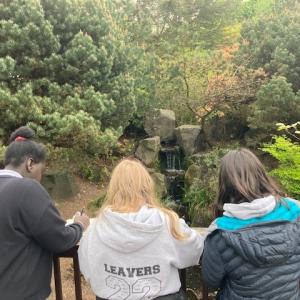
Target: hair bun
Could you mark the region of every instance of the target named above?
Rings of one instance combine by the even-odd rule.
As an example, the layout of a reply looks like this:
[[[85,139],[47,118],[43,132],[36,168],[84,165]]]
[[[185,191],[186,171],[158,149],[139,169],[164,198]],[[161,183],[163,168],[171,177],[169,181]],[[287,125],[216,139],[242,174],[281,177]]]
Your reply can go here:
[[[35,136],[35,132],[30,128],[26,126],[22,126],[17,129],[11,134],[10,139],[9,138],[10,143],[14,141],[17,137],[21,137],[25,139],[31,139]]]

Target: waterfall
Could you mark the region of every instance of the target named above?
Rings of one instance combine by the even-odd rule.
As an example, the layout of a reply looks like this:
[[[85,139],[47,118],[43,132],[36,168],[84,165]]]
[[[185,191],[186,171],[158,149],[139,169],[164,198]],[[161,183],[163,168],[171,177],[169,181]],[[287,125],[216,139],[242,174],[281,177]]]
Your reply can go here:
[[[162,169],[167,179],[168,193],[170,197],[173,201],[180,202],[180,199],[182,199],[184,191],[184,170],[181,169],[181,156],[180,149],[178,145],[167,145],[161,149],[160,157],[162,164]]]
[[[175,170],[176,168],[176,156],[174,152],[175,151],[168,151],[167,153],[166,151],[167,165],[167,170]]]

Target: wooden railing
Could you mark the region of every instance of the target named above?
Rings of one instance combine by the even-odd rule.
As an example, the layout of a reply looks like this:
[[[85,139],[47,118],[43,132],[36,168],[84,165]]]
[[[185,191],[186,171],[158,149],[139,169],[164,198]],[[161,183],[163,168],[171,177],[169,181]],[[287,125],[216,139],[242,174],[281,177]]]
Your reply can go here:
[[[72,258],[73,260],[74,279],[75,295],[75,300],[82,300],[81,277],[79,266],[78,254],[77,249],[78,251],[78,246],[76,246],[71,249],[61,254],[53,256],[54,273],[55,291],[56,296],[56,300],[63,300],[62,285],[60,266],[60,258]],[[187,287],[186,276],[186,269],[180,271],[180,277],[183,291],[186,291]],[[202,295],[202,300],[208,300],[208,290],[203,281],[201,285],[202,289],[201,291]]]
[[[58,255],[54,255],[53,260],[54,277],[55,287],[56,300],[63,300],[62,285],[60,266],[60,258],[72,258],[73,260],[74,283],[75,287],[75,299],[78,300],[82,300],[81,278],[80,267],[79,269],[78,250],[78,244],[71,249],[65,252]]]

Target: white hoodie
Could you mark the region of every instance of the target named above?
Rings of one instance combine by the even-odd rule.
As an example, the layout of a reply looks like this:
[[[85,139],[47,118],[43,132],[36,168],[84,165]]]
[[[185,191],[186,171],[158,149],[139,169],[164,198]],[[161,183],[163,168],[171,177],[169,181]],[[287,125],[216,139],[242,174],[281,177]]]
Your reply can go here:
[[[143,206],[137,213],[116,213],[106,208],[101,217],[90,226],[80,242],[79,253],[80,268],[86,280],[89,281],[94,292],[99,298],[122,300],[152,299],[160,296],[178,292],[181,286],[177,270],[198,264],[203,248],[204,238],[185,224],[184,220],[180,219],[181,230],[189,238],[181,241],[174,238],[170,233],[167,216],[158,209]]]
[[[273,195],[271,195],[261,198],[255,199],[251,202],[245,202],[237,204],[229,203],[225,203],[223,206],[223,216],[225,216],[242,220],[247,220],[247,219],[263,217],[265,215],[271,212],[276,208],[277,202]],[[207,235],[218,229],[217,219],[215,219],[210,225],[207,230]],[[294,202],[300,207],[300,202],[294,199],[288,198],[288,200]]]

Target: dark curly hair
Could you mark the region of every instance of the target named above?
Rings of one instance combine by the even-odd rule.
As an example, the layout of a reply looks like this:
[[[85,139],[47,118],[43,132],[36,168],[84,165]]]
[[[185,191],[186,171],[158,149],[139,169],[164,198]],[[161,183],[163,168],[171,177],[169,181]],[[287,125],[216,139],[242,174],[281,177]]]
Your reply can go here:
[[[9,139],[10,143],[6,150],[4,158],[4,166],[11,165],[14,167],[19,167],[26,159],[30,158],[36,163],[45,161],[46,157],[46,152],[45,147],[43,144],[35,142],[33,139],[36,133],[30,128],[26,126],[22,126],[14,131],[11,135]]]

